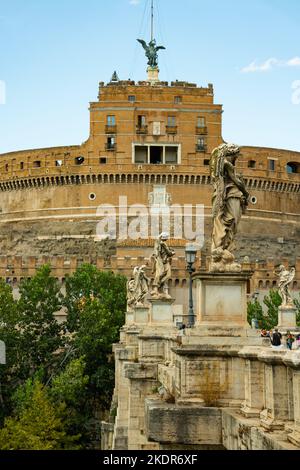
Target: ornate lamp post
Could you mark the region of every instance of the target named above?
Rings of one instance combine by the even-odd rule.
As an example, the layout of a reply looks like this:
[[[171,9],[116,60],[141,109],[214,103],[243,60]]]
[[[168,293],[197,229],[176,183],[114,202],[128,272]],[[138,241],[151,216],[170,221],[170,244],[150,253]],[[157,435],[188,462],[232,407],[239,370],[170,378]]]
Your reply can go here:
[[[190,276],[189,283],[189,304],[188,321],[188,325],[189,327],[193,327],[195,323],[195,317],[193,305],[193,298],[192,285],[193,287],[192,275],[195,271],[195,268],[193,266],[194,262],[195,264],[197,248],[193,245],[186,245],[185,251],[185,255],[187,264],[187,272],[188,270]]]

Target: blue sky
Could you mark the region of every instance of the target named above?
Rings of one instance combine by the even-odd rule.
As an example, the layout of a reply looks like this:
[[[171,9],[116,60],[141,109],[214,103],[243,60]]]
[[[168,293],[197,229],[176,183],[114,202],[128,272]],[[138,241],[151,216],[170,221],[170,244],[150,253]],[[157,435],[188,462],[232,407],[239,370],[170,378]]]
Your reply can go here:
[[[142,48],[136,41],[137,36],[149,39],[149,0],[0,0],[0,101],[4,81],[6,89],[6,104],[0,104],[0,153],[21,149],[78,144],[87,139],[89,130],[88,102],[96,100],[99,81],[109,81],[115,69],[121,78],[139,80],[146,78],[146,63]],[[159,42],[165,45],[167,50],[160,53],[160,79],[169,81],[179,79],[196,82],[199,86],[214,83],[216,102],[224,104],[223,127],[223,139],[243,145],[254,145],[300,150],[300,0],[155,0],[156,22],[155,34]]]

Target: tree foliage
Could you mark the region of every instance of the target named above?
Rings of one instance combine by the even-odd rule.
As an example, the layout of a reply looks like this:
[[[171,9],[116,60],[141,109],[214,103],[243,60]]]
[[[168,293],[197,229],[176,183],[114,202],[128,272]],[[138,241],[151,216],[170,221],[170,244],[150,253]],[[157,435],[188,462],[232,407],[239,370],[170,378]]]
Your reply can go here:
[[[47,391],[38,380],[27,381],[26,388],[26,392],[23,396],[22,406],[18,406],[19,414],[5,419],[4,426],[0,431],[0,450],[53,450],[70,449],[79,448],[76,444],[80,436],[72,436],[67,434],[65,428],[64,419],[65,405],[61,404],[55,407],[47,395]]]
[[[258,320],[259,327],[263,329],[270,330],[277,326],[278,322],[278,309],[282,302],[282,300],[278,292],[273,290],[270,290],[268,295],[264,297],[263,303],[265,304],[266,310],[264,311],[263,307],[257,299],[253,301],[248,303],[248,321],[250,325],[253,318]]]
[[[114,384],[114,362],[112,356],[112,344],[118,341],[120,327],[124,324],[126,307],[126,278],[109,272],[102,272],[90,265],[82,265],[66,282],[66,290],[65,305],[68,311],[67,328],[73,332],[72,341],[78,356],[84,356],[86,363],[86,372],[90,378],[90,396],[93,401],[101,401],[101,407],[108,407],[110,402]]]
[[[21,282],[19,300],[14,299],[11,287],[0,280],[0,337],[6,344],[7,364],[0,367],[0,424],[4,423],[0,438],[0,449],[49,449],[66,448],[76,441],[72,437],[81,435],[79,443],[88,447],[90,441],[94,439],[90,430],[93,419],[99,422],[98,411],[105,410],[109,406],[114,385],[114,363],[112,353],[112,344],[118,341],[120,327],[124,324],[126,305],[126,278],[109,272],[101,272],[93,265],[83,265],[71,276],[66,279],[66,295],[61,294],[60,285],[51,275],[50,266],[46,265],[39,269],[34,277]],[[66,309],[67,319],[66,324],[59,324],[53,315],[62,308]],[[45,429],[37,423],[38,417],[46,423]]]
[[[21,373],[23,378],[33,375],[39,368],[43,367],[49,374],[57,364],[59,348],[63,346],[63,327],[59,324],[53,315],[62,308],[62,297],[60,291],[60,287],[56,279],[51,276],[51,269],[49,265],[45,265],[39,269],[33,278],[24,280],[20,286],[20,298],[17,304],[17,308],[19,313],[19,327],[21,331],[21,342],[20,346],[23,353],[22,360],[22,368]]]

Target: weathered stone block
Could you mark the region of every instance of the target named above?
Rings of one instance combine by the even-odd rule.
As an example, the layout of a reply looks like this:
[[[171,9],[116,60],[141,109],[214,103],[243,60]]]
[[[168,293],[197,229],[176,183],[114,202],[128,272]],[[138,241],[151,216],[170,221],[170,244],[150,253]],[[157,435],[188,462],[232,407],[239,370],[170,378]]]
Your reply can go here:
[[[127,363],[129,364],[124,364],[124,373],[125,377],[131,380],[156,379],[157,377],[157,364],[135,363]]]
[[[247,283],[251,277],[250,273],[240,273],[236,274],[228,273],[201,273],[195,275],[197,282],[197,306],[198,304],[197,321],[198,324],[211,324],[222,325],[230,327],[234,325],[247,327]]]
[[[166,443],[195,444],[218,445],[222,443],[221,411],[216,408],[202,408],[190,406],[179,406],[174,404],[170,404],[152,399],[146,399],[145,403],[146,415],[146,430],[148,439],[154,441],[162,443]]]

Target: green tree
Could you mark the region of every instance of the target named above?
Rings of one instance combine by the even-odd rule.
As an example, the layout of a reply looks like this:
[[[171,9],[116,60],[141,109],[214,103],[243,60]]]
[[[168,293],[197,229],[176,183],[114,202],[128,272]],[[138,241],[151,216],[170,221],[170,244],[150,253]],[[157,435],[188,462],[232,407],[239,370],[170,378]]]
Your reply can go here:
[[[72,449],[79,448],[76,444],[80,436],[70,436],[66,433],[64,420],[65,404],[59,404],[56,408],[48,397],[46,390],[38,380],[34,380],[26,384],[27,389],[21,400],[20,395],[19,398],[22,402],[18,407],[20,414],[13,417],[9,417],[5,419],[4,426],[0,431],[0,450],[49,450]]]
[[[282,303],[282,301],[281,297],[278,292],[279,291],[269,290],[269,295],[264,297],[264,303],[267,307],[267,315],[266,313],[267,321],[266,328],[271,329],[278,325],[278,311],[279,307]]]
[[[255,301],[248,302],[247,311],[247,319],[249,324],[252,325],[252,319],[256,319],[260,328],[266,328],[266,320],[265,316],[263,312],[263,309],[261,305],[257,299],[253,300]]]
[[[4,415],[10,411],[10,400],[12,391],[18,383],[18,372],[21,362],[20,345],[21,333],[18,327],[19,323],[19,315],[16,301],[14,300],[12,290],[10,286],[0,279],[0,339],[5,342],[6,348],[6,364],[0,367],[0,423],[2,420]]]
[[[71,277],[66,280],[66,292],[65,305],[68,311],[67,325],[69,330],[73,332],[72,341],[78,357],[84,356],[86,363],[86,374],[90,377],[89,386],[90,399],[94,402],[94,408],[97,404],[103,409],[108,408],[114,385],[114,362],[112,356],[112,344],[118,341],[119,331],[125,320],[126,302],[126,280],[124,276],[116,275],[111,272],[102,272],[92,265],[82,265]]]
[[[91,418],[92,420],[92,411],[88,401],[88,388],[89,378],[85,373],[86,364],[83,357],[77,359],[73,359],[60,374],[54,377],[49,388],[49,395],[54,405],[66,403],[65,416],[65,424],[69,434],[79,434],[82,436],[80,442],[85,443],[90,438],[87,431]]]
[[[19,315],[19,327],[21,331],[21,340],[20,349],[22,352],[20,377],[24,380],[28,377],[33,375],[39,369],[43,367],[47,376],[56,367],[59,360],[59,351],[64,344],[64,326],[59,324],[53,315],[62,308],[62,296],[60,292],[60,287],[56,279],[51,276],[51,269],[49,265],[45,265],[40,268],[32,279],[27,279],[22,282],[20,286],[20,297],[17,307]]]
[[[296,314],[296,318],[297,326],[300,327],[300,296],[299,299],[294,299],[294,304],[297,310]]]

